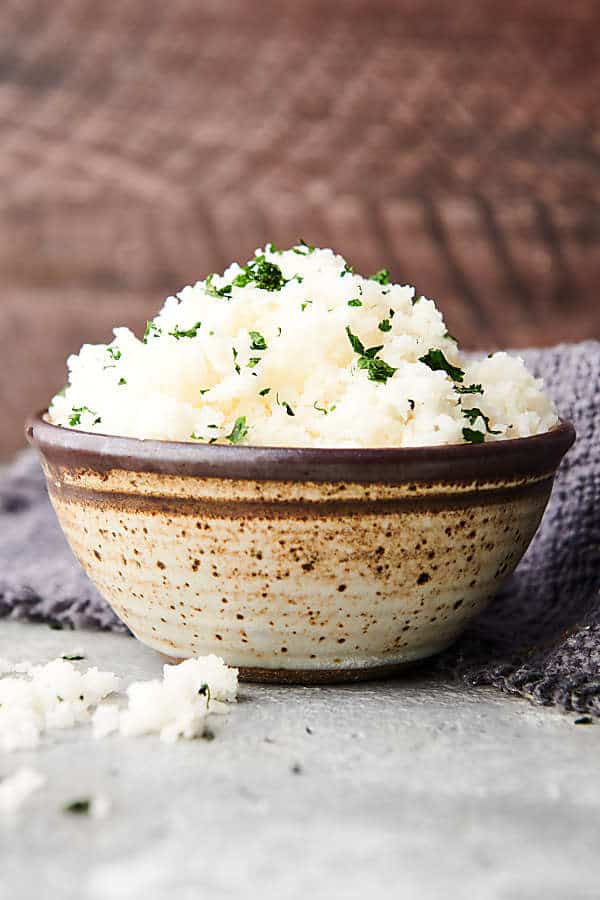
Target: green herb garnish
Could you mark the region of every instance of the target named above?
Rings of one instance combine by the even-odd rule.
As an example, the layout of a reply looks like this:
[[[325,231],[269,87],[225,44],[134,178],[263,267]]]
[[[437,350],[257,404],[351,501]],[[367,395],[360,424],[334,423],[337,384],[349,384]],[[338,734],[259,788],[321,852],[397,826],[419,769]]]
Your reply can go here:
[[[308,305],[312,305],[313,301],[311,300],[307,300],[301,304],[301,311],[304,311],[307,307]]]
[[[273,254],[277,254],[281,255],[283,252],[283,250],[276,247],[276,246],[273,242],[269,242],[266,246],[267,251]]]
[[[198,330],[201,326],[201,322],[197,322],[196,324],[189,329],[185,330],[180,329],[178,326],[175,326],[174,330],[169,332],[169,335],[173,336],[178,340],[182,338],[196,338]]]
[[[248,368],[254,368],[260,361],[261,363],[261,358],[259,357],[251,357],[248,362],[247,365]]]
[[[387,332],[391,331],[392,327],[391,323],[389,319],[383,319],[378,325],[378,329],[383,332]]]
[[[119,350],[112,347],[107,347],[106,349],[109,354],[113,359],[113,360],[117,361],[121,358],[122,354]]]
[[[211,694],[210,687],[208,683],[203,683],[198,690],[198,694],[206,697],[206,708],[208,709],[210,702]]]
[[[237,349],[234,347],[232,347],[232,352],[234,363],[234,367],[238,375],[241,371],[239,364],[237,363],[238,353]]]
[[[242,416],[237,418],[230,434],[225,437],[233,444],[238,444],[246,438],[249,430],[246,424],[246,416]]]
[[[473,443],[483,443],[485,439],[484,433],[479,431],[464,427],[462,430],[463,437],[466,442]]]
[[[127,379],[123,377],[121,377],[118,382],[118,386],[127,384]]]
[[[87,413],[93,416],[97,416],[96,413],[86,406],[80,407],[73,407],[71,413],[69,421],[69,426],[81,425],[81,418],[82,414]],[[93,426],[102,422],[101,417],[96,417],[93,422]]]
[[[278,291],[287,283],[279,266],[266,260],[265,256],[262,254],[255,258],[242,268],[242,270],[233,280],[233,285],[240,287],[246,287],[249,283],[254,282],[258,288],[269,291]]]
[[[483,414],[479,408],[471,408],[467,409],[462,409],[462,413],[469,422],[470,426],[474,424],[479,417],[484,421],[486,432],[492,434],[499,434],[501,431],[491,429],[489,423],[489,417]]]
[[[382,359],[377,357],[373,358],[361,357],[358,362],[358,369],[367,369],[369,379],[376,382],[385,383],[397,370],[388,364]]]
[[[200,395],[204,395],[205,393],[209,392],[210,389],[200,389],[199,391]]]
[[[354,274],[354,268],[346,263],[341,273],[340,272],[340,277],[344,277],[345,275],[350,274],[350,275]]]
[[[455,381],[462,382],[464,377],[464,371],[458,367],[451,364],[446,358],[443,352],[439,349],[430,349],[427,354],[419,358],[419,361],[424,363],[431,369],[435,371],[439,370],[444,371]]]
[[[392,367],[383,360],[377,357],[378,352],[383,349],[383,344],[366,349],[363,344],[357,336],[353,334],[349,326],[346,326],[346,333],[353,349],[360,357],[358,364],[358,368],[367,370],[369,379],[376,382],[383,383],[396,372],[396,368]]]
[[[78,654],[64,654],[61,658],[66,661],[80,661],[85,659],[85,656]]]
[[[292,248],[293,252],[299,255],[309,255],[313,253],[316,249],[314,246],[307,243],[302,239],[300,239],[299,244]]]
[[[269,387],[265,388],[258,392],[260,396],[265,396],[270,392],[271,388]]]
[[[361,300],[357,298],[350,300],[347,305],[350,307],[362,307],[362,304],[363,305]]]
[[[369,276],[369,279],[379,283],[379,284],[384,285],[390,284],[390,274],[388,269],[384,268]]]
[[[147,321],[146,326],[145,332],[143,338],[143,343],[147,344],[149,336],[159,337],[162,333],[161,328],[151,321]]]
[[[328,408],[324,406],[319,406],[316,400],[313,405],[315,409],[321,412],[325,415],[327,415],[332,412],[337,408],[335,404]]]
[[[284,408],[289,416],[296,416],[290,404],[285,401],[280,401],[278,393],[276,393],[276,403]]]
[[[483,393],[483,386],[480,384],[472,384],[467,386],[457,385],[455,386],[454,390],[458,393],[462,395],[466,394],[470,394]]]
[[[70,814],[82,815],[86,815],[90,813],[92,802],[90,798],[81,798],[70,802],[63,807],[63,811]]]
[[[267,344],[264,337],[260,333],[256,331],[249,331],[249,335],[251,339],[250,349],[255,350],[263,350],[267,349]]]
[[[232,284],[228,284],[221,288],[217,288],[212,284],[212,280],[215,276],[215,273],[210,273],[205,280],[205,290],[207,294],[214,297],[231,299]]]

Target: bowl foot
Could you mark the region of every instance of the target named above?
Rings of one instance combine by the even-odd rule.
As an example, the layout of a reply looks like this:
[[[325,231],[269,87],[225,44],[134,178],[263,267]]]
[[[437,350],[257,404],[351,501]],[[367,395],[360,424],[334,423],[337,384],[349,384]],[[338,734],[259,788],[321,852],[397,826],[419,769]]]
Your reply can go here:
[[[238,666],[239,680],[243,682],[296,685],[326,684],[347,683],[387,679],[425,666],[431,657],[427,657],[399,663],[349,668],[297,669],[251,667]],[[160,654],[171,665],[181,663],[183,659],[170,657]]]

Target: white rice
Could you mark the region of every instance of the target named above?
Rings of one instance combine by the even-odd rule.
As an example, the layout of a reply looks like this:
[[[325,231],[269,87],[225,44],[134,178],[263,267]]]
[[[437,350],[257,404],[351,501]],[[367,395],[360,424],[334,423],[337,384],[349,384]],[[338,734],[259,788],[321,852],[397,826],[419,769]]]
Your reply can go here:
[[[237,698],[238,669],[227,667],[221,658],[212,655],[190,659],[178,665],[164,665],[162,679],[131,683],[127,689],[127,706],[121,707],[115,702],[103,702],[108,696],[116,702],[121,680],[113,673],[90,668],[81,673],[68,659],[58,658],[44,665],[36,666],[26,662],[16,664],[4,663],[3,669],[4,677],[0,677],[0,750],[32,749],[39,745],[42,735],[83,723],[92,723],[94,737],[101,738],[115,731],[126,737],[155,733],[165,742],[173,742],[180,738],[193,738],[203,733],[208,715],[226,712],[226,704]],[[10,806],[12,794],[10,790],[6,803]]]
[[[190,659],[177,665],[165,665],[163,669],[163,679],[132,683],[127,689],[128,706],[121,710],[111,704],[103,704],[98,707],[93,718],[94,737],[101,738],[118,731],[123,736],[136,736],[146,734],[158,734],[162,742],[171,743],[181,738],[191,739],[204,733],[207,715],[226,712],[225,703],[234,701],[237,697],[238,669],[227,667],[221,658],[212,655],[204,657]]]
[[[60,658],[38,667],[27,663],[15,664],[12,676],[0,678],[0,750],[9,751],[35,748],[44,733],[69,727],[89,720],[91,711],[103,698],[119,689],[119,680],[114,674],[90,668],[82,674],[70,661]]]
[[[141,340],[126,328],[116,328],[111,345],[86,345],[68,360],[69,384],[52,402],[48,418],[55,424],[87,431],[149,439],[283,446],[357,447],[411,446],[477,442],[527,436],[547,431],[559,421],[553,404],[520,359],[500,352],[479,361],[466,360],[447,331],[441,314],[431,300],[416,295],[413,288],[352,274],[343,258],[326,249],[314,249],[301,244],[286,251],[258,250],[249,270],[234,263],[222,274],[186,287],[167,300]],[[281,280],[275,269],[265,269],[264,262],[280,267]]]

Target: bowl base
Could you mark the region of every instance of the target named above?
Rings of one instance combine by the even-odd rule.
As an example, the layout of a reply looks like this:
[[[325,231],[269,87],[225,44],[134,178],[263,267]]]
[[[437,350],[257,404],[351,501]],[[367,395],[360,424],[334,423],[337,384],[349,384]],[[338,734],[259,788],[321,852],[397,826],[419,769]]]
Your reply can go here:
[[[239,678],[240,682],[297,685],[328,684],[357,682],[387,679],[423,667],[434,654],[430,654],[426,657],[398,663],[350,668],[296,669],[252,667],[238,666]],[[171,665],[183,662],[184,658],[175,658],[160,654]]]
[[[406,662],[381,665],[369,667],[330,669],[285,669],[253,668],[243,667],[239,668],[239,680],[246,682],[285,684],[294,685],[329,684],[357,682],[387,679],[424,665],[427,660],[420,659]]]

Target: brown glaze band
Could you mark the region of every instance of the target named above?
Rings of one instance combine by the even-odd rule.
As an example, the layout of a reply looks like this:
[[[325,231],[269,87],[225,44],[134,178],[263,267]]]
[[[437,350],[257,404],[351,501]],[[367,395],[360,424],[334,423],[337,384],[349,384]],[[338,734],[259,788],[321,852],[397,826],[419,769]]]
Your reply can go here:
[[[504,487],[495,486],[486,491],[468,491],[459,493],[442,493],[420,496],[417,500],[409,497],[345,500],[317,500],[313,499],[291,500],[281,499],[265,501],[231,500],[197,498],[189,499],[158,495],[121,493],[109,490],[102,492],[58,482],[49,485],[49,493],[53,496],[97,506],[136,512],[157,512],[178,515],[200,516],[204,518],[288,518],[305,519],[317,516],[362,516],[371,512],[378,515],[412,512],[467,509],[477,502],[479,506],[494,505],[514,500],[526,493],[529,497],[549,493],[553,479],[551,475],[534,483]]]
[[[549,432],[529,437],[482,443],[409,448],[340,449],[332,448],[302,448],[207,445],[167,441],[145,440],[78,431],[45,422],[42,413],[29,418],[26,427],[26,437],[52,465],[71,467],[75,458],[78,465],[100,473],[113,469],[197,477],[214,477],[245,480],[382,483],[430,482],[455,483],[511,477],[544,475],[555,470],[576,437],[572,423],[562,422]]]

